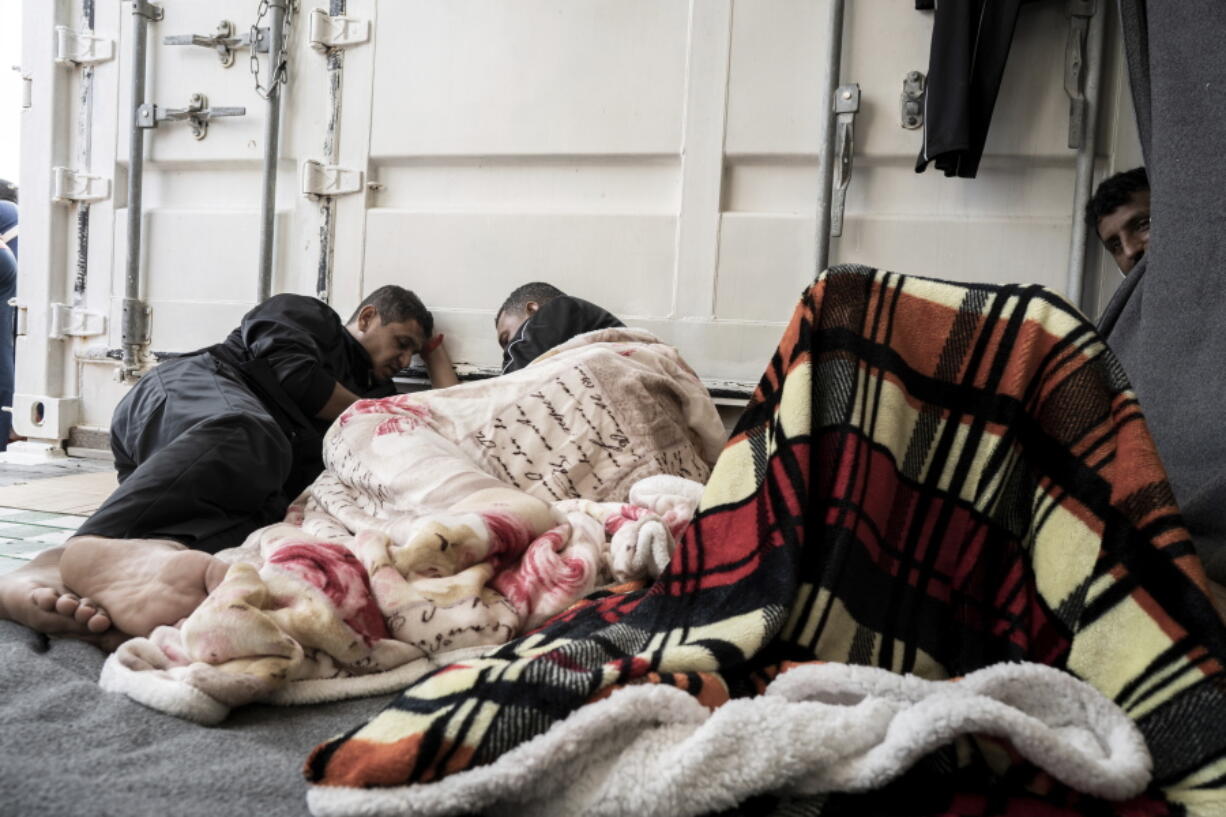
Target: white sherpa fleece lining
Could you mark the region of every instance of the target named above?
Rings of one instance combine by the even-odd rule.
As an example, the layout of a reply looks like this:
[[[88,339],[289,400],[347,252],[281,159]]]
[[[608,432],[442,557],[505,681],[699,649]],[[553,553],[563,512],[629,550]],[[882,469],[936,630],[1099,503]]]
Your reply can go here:
[[[369,789],[316,786],[308,794],[309,809],[317,817],[442,816],[474,813],[544,817],[683,817],[728,809],[756,794],[870,790],[884,786],[928,753],[964,734],[990,735],[1009,740],[1021,755],[1077,791],[1114,800],[1135,796],[1149,784],[1152,763],[1141,733],[1123,711],[1087,684],[1060,670],[1038,664],[1006,663],[984,668],[956,681],[929,681],[876,668],[836,664],[802,665],[779,676],[760,697],[733,700],[712,712],[677,687],[654,685],[632,686],[579,709],[544,733],[507,752],[492,763],[427,784]]]

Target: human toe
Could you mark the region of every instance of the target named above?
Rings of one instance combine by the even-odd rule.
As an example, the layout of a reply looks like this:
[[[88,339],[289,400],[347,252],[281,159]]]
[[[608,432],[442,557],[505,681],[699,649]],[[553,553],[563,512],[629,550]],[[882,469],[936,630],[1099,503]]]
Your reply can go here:
[[[75,594],[69,593],[61,593],[55,601],[53,607],[54,611],[66,617],[74,617],[80,609],[80,600]]]
[[[109,617],[99,604],[88,598],[82,598],[73,617],[78,624],[85,625],[90,632],[100,633],[110,628],[111,624]]]
[[[29,599],[38,608],[46,612],[56,612],[58,603],[62,594],[51,587],[43,586],[39,586],[30,590]]]

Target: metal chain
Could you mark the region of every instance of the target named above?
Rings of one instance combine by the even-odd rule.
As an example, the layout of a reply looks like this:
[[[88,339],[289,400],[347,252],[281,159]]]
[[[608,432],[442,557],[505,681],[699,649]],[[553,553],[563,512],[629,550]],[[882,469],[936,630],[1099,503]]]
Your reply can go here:
[[[282,48],[279,60],[272,73],[272,77],[268,86],[262,85],[260,77],[260,65],[257,46],[259,39],[260,24],[269,12],[270,0],[260,0],[257,11],[257,18],[251,29],[251,42],[249,63],[251,72],[255,82],[255,91],[263,100],[268,100],[276,86],[287,82],[287,65],[289,46],[294,20],[298,10],[299,0],[282,0],[287,5],[282,27]],[[271,31],[269,37],[271,46]]]

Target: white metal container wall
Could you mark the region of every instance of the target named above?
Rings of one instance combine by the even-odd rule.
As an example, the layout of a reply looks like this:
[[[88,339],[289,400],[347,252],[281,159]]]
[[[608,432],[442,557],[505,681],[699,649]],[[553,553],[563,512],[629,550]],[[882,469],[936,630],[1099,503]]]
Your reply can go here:
[[[813,276],[817,124],[826,9],[821,0],[349,0],[346,14],[372,23],[372,39],[345,51],[339,126],[330,136],[327,58],[306,46],[305,14],[317,4],[304,0],[293,38],[279,175],[276,291],[314,292],[320,257],[321,205],[298,194],[300,163],[325,157],[325,140],[336,138],[339,165],[364,172],[365,189],[336,199],[332,303],[345,317],[362,295],[387,282],[416,289],[435,312],[455,360],[480,367],[496,366],[500,353],[492,331],[494,311],[514,285],[543,279],[600,304],[678,345],[702,376],[713,381],[755,382],[800,291]],[[844,237],[832,242],[832,258],[956,280],[1031,281],[1062,289],[1068,254],[1074,154],[1065,145],[1069,108],[1062,86],[1066,17],[1063,3],[1024,6],[979,178],[965,181],[912,170],[922,134],[899,126],[899,97],[906,72],[926,69],[932,16],[896,0],[848,2],[842,81],[860,83],[863,93]],[[143,281],[152,310],[152,349],[182,352],[218,341],[255,301],[264,105],[255,95],[244,49],[226,70],[209,49],[161,45],[166,34],[210,33],[224,17],[244,31],[255,19],[256,0],[164,1],[165,20],[150,26],[149,99],[163,107],[182,107],[198,91],[214,105],[246,105],[247,117],[215,121],[201,142],[181,123],[165,124],[147,135]],[[113,179],[113,197],[92,207],[87,305],[110,316],[108,337],[49,342],[36,315],[65,297],[75,265],[75,222],[67,208],[40,197],[52,164],[65,164],[79,149],[76,105],[81,72],[49,64],[48,53],[30,47],[54,25],[78,22],[80,2],[26,0],[26,41],[36,100],[24,124],[23,205],[49,214],[45,241],[24,227],[20,299],[32,317],[19,346],[18,391],[29,400],[80,397],[71,422],[103,428],[125,387],[113,382],[114,361],[92,361],[101,349],[118,347],[125,249],[129,3],[98,0],[96,34],[116,39],[120,59],[96,67],[91,171]],[[1110,61],[1100,149],[1111,161],[1123,110],[1118,57]]]

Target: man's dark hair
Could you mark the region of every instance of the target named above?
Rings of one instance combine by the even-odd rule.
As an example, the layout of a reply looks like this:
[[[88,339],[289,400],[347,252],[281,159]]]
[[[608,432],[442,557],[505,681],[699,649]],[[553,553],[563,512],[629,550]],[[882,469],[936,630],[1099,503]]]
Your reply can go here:
[[[1085,218],[1089,228],[1097,233],[1097,228],[1100,220],[1128,202],[1134,194],[1151,190],[1145,167],[1138,167],[1133,169],[1113,175],[1100,184],[1085,207]]]
[[[428,340],[433,334],[434,317],[416,294],[397,285],[385,285],[372,292],[360,303],[347,323],[354,323],[362,309],[369,305],[374,307],[379,317],[384,324],[416,320]]]
[[[5,201],[9,201],[14,204],[18,204],[18,193],[16,185],[9,181],[4,179],[0,179],[0,200]]]
[[[506,299],[496,314],[495,323],[506,313],[510,312],[520,314],[524,313],[529,302],[535,302],[542,306],[555,298],[566,295],[561,290],[550,284],[542,282],[532,282],[516,288]]]

